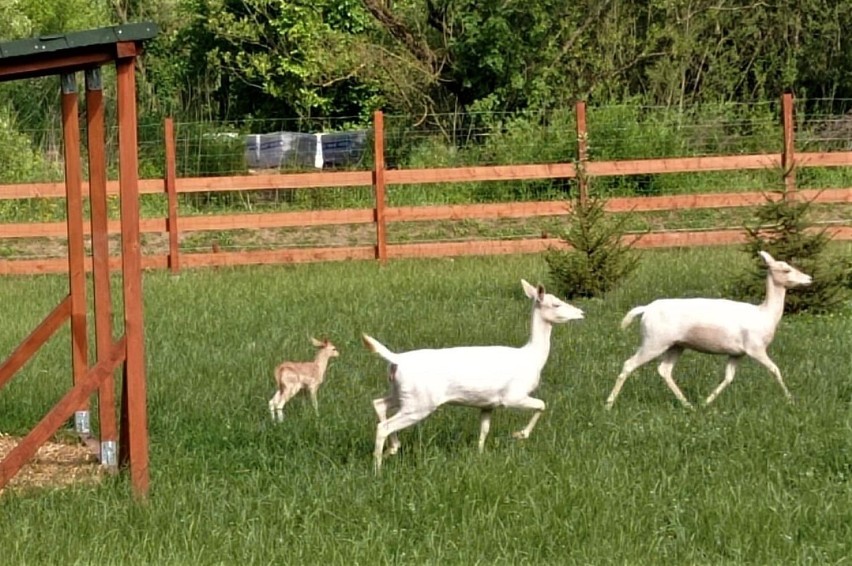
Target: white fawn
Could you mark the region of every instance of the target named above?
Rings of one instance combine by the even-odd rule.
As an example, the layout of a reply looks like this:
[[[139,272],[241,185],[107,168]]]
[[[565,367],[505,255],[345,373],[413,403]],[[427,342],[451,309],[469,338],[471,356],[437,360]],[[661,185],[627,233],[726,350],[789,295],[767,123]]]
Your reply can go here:
[[[315,338],[311,338],[312,343],[318,350],[313,362],[284,362],[277,366],[274,375],[278,390],[269,402],[269,409],[273,420],[283,421],[283,413],[284,405],[295,395],[304,388],[308,390],[315,413],[318,414],[317,392],[324,379],[325,374],[330,358],[340,356],[337,348],[327,339],[320,341]]]

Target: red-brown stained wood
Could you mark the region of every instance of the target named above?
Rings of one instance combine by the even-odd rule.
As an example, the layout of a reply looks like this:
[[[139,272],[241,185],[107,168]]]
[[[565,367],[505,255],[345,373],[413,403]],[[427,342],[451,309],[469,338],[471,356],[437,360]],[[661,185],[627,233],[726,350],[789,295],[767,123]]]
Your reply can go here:
[[[98,362],[108,355],[112,342],[112,307],[110,283],[108,228],[108,206],[106,190],[107,170],[105,135],[105,115],[102,89],[99,83],[100,77],[89,71],[86,75],[86,101],[88,160],[89,164],[91,247],[93,279],[96,355]],[[115,410],[115,385],[113,379],[104,379],[98,391],[99,432],[101,442],[117,440],[117,430]]]
[[[682,173],[708,171],[743,170],[774,168],[780,166],[780,156],[771,154],[758,154],[756,155],[721,156],[686,157],[611,161],[592,161],[588,162],[586,169],[589,176],[612,176],[646,174]]]
[[[834,152],[798,152],[794,154],[794,159],[797,168],[810,167],[848,167],[852,166],[852,152],[848,151],[838,151]]]
[[[588,136],[586,116],[586,106],[585,101],[578,101],[575,105],[575,112],[576,128],[578,147],[578,160],[581,171],[578,172],[578,182],[579,194],[581,202],[585,202],[588,196],[588,184],[586,176],[586,165],[588,161]]]
[[[782,120],[783,142],[783,150],[781,162],[785,189],[785,195],[791,195],[795,192],[796,188],[795,133],[793,98],[791,93],[784,93],[782,96]]]
[[[439,183],[485,181],[502,181],[536,179],[563,178],[572,178],[576,176],[576,167],[570,163],[555,164],[502,165],[422,169],[393,169],[385,171],[385,181],[387,185],[404,184]]]
[[[138,187],[137,124],[135,62],[133,58],[117,61],[117,106],[119,141],[119,173],[122,234],[121,238],[125,334],[127,347],[125,363],[127,402],[122,405],[122,414],[127,424],[121,432],[120,452],[126,451],[134,493],[139,498],[147,497],[149,486],[149,465],[147,419],[147,400],[144,349],[141,257],[139,221],[140,212]]]
[[[0,388],[4,387],[7,382],[14,376],[16,372],[26,364],[39,349],[71,316],[71,298],[69,294],[45,318],[19,345],[0,366]],[[64,267],[67,268],[67,263],[63,261]]]
[[[176,167],[175,132],[173,118],[166,118],[164,135],[165,143],[165,170],[164,187],[167,194],[168,206],[167,230],[169,237],[169,267],[172,273],[176,273],[180,271],[179,258],[179,243],[178,208],[176,186]]]
[[[77,71],[85,67],[94,67],[112,61],[112,56],[106,53],[97,52],[91,53],[70,55],[59,57],[54,57],[38,60],[26,60],[15,62],[4,61],[0,68],[0,79],[5,81],[38,76],[58,74],[65,72]]]
[[[123,359],[126,345],[123,338],[112,346],[107,356],[90,370],[83,377],[48,413],[0,463],[0,490],[4,487],[26,463],[34,457],[39,447],[55,434],[58,430],[91,395],[100,385],[102,381],[111,377],[114,370]]]
[[[67,258],[47,258],[45,259],[5,260],[0,260],[0,275],[24,275],[58,273],[67,273],[68,269]],[[166,269],[168,265],[168,255],[147,255],[142,257],[142,269]],[[121,256],[114,256],[109,259],[110,272],[114,272],[122,270]],[[86,258],[85,266],[88,273],[92,270],[91,258]]]
[[[181,220],[182,232],[209,230],[252,229],[313,226],[324,225],[359,224],[373,223],[373,209],[346,209],[342,210],[328,210],[251,214],[241,214],[214,216],[197,216],[183,217]]]
[[[495,218],[519,218],[541,216],[552,216],[566,214],[571,209],[567,201],[546,201],[542,202],[523,202],[459,205],[417,206],[387,208],[386,217],[388,222],[443,220],[458,220],[474,218],[480,219]]]
[[[347,187],[372,186],[372,171],[342,171],[335,172],[300,173],[284,174],[186,178],[177,178],[177,189],[179,193],[254,190]]]
[[[73,380],[76,385],[85,375],[88,367],[87,309],[85,267],[84,261],[85,253],[83,234],[83,208],[81,186],[80,130],[78,112],[78,97],[75,84],[72,92],[62,92],[61,103],[63,128],[66,198],[69,278],[71,302],[71,336]],[[87,402],[78,407],[82,411],[88,407]]]
[[[0,185],[0,199],[37,198],[65,197],[65,184],[60,182],[52,182],[50,183],[33,183]],[[161,194],[163,190],[163,179],[147,179],[139,181],[140,194]],[[107,181],[107,195],[119,195],[119,185],[117,181]],[[89,194],[89,187],[87,181],[82,181],[82,191],[84,196]]]
[[[331,261],[375,259],[375,251],[373,246],[357,246],[353,247],[299,248],[257,251],[235,252],[203,253],[184,254],[183,261],[185,266],[190,267],[228,266],[291,263],[299,263]]]
[[[377,243],[376,248],[376,259],[384,263],[387,259],[387,229],[385,213],[386,207],[385,180],[384,136],[383,113],[379,110],[374,113],[374,160],[373,183],[375,208],[374,213],[375,218]]]

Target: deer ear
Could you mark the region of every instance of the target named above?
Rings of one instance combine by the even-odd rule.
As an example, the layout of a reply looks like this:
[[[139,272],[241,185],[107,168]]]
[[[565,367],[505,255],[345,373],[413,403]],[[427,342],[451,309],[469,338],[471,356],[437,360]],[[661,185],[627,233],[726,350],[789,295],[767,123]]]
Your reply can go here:
[[[537,287],[537,300],[542,301],[544,298],[546,291],[545,292],[545,287],[541,284],[540,283]]]
[[[538,295],[538,290],[524,279],[521,279],[521,283],[526,295],[532,299],[536,299]]]
[[[770,265],[776,262],[774,259],[768,252],[764,251],[760,251],[759,254],[766,264]]]
[[[322,342],[313,337],[310,338],[310,339],[313,346],[319,348],[324,346],[324,342]]]

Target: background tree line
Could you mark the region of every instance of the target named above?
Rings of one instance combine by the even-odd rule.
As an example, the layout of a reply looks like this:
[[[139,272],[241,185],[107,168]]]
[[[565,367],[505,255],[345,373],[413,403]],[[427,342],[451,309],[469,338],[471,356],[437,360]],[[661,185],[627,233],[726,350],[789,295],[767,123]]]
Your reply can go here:
[[[375,109],[418,115],[464,111],[508,111],[557,108],[582,98],[599,103],[630,101],[672,107],[704,102],[774,100],[784,88],[812,98],[852,98],[852,44],[843,30],[852,27],[852,4],[838,0],[788,0],[745,2],[727,0],[255,0],[1,0],[0,5],[0,38],[9,39],[90,28],[130,21],[153,20],[162,28],[141,64],[141,103],[144,116],[172,114],[182,119],[240,120],[250,118],[367,116]],[[37,127],[52,112],[57,94],[49,80],[41,89],[22,84],[2,85],[3,122],[24,130]]]

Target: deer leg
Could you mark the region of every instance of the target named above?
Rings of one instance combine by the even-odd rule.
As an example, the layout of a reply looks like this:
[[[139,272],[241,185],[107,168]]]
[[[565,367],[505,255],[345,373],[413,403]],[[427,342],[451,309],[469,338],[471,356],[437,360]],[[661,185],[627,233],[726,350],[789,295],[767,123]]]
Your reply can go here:
[[[725,376],[723,380],[719,385],[708,397],[705,402],[705,406],[713,402],[724,389],[733,381],[739,360],[739,358],[734,356],[730,356],[727,361],[725,371]]]
[[[647,349],[643,344],[633,356],[625,361],[621,372],[617,378],[616,382],[606,402],[606,408],[611,409],[615,402],[628,376],[634,371],[646,363],[666,352],[669,348],[661,349]]]
[[[478,444],[478,449],[481,454],[484,450],[485,442],[490,430],[490,426],[493,409],[482,409],[480,416],[480,434]]]
[[[546,404],[542,400],[530,397],[526,397],[518,401],[505,405],[509,407],[524,409],[530,409],[535,411],[525,428],[512,434],[515,439],[524,439],[528,438],[546,408]]]
[[[687,399],[672,377],[673,369],[677,361],[683,350],[682,348],[675,346],[670,348],[666,351],[662,360],[658,367],[658,372],[663,378],[667,385],[681,403],[687,408],[694,408]]]
[[[783,380],[782,375],[779,369],[773,361],[769,357],[765,351],[759,351],[761,352],[750,353],[750,356],[770,371],[782,389],[786,398],[791,402],[793,399]]]

